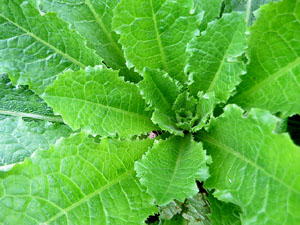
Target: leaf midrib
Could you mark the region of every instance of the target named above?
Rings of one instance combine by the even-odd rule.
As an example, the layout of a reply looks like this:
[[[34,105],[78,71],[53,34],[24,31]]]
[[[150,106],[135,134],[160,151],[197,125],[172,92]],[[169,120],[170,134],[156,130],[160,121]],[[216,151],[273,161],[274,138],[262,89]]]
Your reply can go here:
[[[164,52],[161,39],[159,34],[157,25],[156,14],[154,13],[154,9],[152,0],[150,0],[151,11],[152,15],[152,19],[154,24],[155,32],[156,35],[159,48],[161,54],[160,54],[163,66],[163,69],[167,72],[169,72],[168,66],[166,61],[166,57]]]
[[[131,169],[122,175],[113,180],[109,183],[103,186],[97,190],[87,195],[83,198],[77,202],[68,207],[64,209],[59,213],[55,215],[55,216],[44,222],[45,224],[49,224],[56,219],[71,211],[73,209],[85,202],[97,195],[104,191],[104,190],[108,189],[114,185],[118,183],[122,180],[130,176],[134,171],[134,169]]]
[[[74,98],[63,96],[54,96],[44,95],[43,98],[54,98],[69,99],[86,103],[90,103],[90,104],[99,106],[103,108],[105,108],[116,111],[122,113],[128,114],[129,115],[133,114],[136,117],[140,117],[147,120],[152,121],[149,119],[151,118],[144,115],[139,114],[135,112],[128,111],[121,109],[99,103],[94,102],[82,99]]]
[[[121,56],[122,59],[124,59],[123,52],[120,47],[115,41],[112,37],[111,33],[107,30],[104,24],[100,18],[99,17],[94,8],[94,7],[90,1],[91,0],[86,0],[85,2],[89,9],[92,13],[98,24],[103,31],[106,36],[112,44],[115,49],[116,49],[119,56]]]
[[[48,116],[32,113],[28,113],[13,111],[0,110],[0,114],[5,115],[13,116],[18,117],[23,117],[42,120],[53,122],[58,122],[62,123],[64,122],[62,118],[58,116]]]
[[[87,66],[82,63],[78,61],[78,60],[67,54],[63,52],[54,46],[40,38],[34,34],[30,32],[24,28],[20,25],[15,22],[14,22],[5,16],[1,13],[0,12],[0,16],[10,23],[17,27],[30,36],[44,45],[50,48],[56,52],[57,54],[61,55],[69,60],[73,63],[83,68],[84,68]]]
[[[238,24],[236,30],[235,28],[234,36],[233,34],[229,44],[228,43],[228,47],[225,52],[222,58],[221,63],[220,63],[217,71],[206,92],[208,92],[212,91],[219,76],[222,68],[223,68],[224,63],[228,56],[228,52],[230,48],[231,49],[232,44],[236,34],[237,31],[238,33],[238,29],[241,24],[241,20]]]
[[[289,189],[299,195],[300,195],[300,192],[289,185],[285,183],[276,177],[272,174],[267,171],[262,167],[256,164],[242,155],[238,152],[237,152],[232,148],[231,147],[219,142],[219,141],[215,139],[206,133],[204,132],[199,132],[201,135],[201,140],[204,140],[215,146],[220,148],[221,149],[226,151],[237,158],[238,158],[243,161],[262,172],[263,173],[267,176],[271,178]]]

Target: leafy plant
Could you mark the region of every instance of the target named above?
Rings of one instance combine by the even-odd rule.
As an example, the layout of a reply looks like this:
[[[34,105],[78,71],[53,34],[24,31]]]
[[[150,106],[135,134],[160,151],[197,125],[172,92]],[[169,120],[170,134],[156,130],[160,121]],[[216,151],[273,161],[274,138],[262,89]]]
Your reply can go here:
[[[146,224],[211,224],[300,225],[300,149],[285,131],[298,130],[296,116],[300,111],[300,0],[266,1],[246,1],[196,0],[38,0],[1,0],[0,5],[0,147],[0,223],[6,225],[25,224]]]

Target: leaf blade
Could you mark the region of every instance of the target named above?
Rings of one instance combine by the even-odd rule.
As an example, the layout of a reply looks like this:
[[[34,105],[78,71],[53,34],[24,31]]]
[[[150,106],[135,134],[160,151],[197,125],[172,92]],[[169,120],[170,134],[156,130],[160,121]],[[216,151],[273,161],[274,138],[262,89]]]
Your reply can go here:
[[[207,188],[215,188],[217,191],[213,194],[221,200],[239,205],[243,212],[242,218],[243,223],[254,224],[296,224],[300,221],[300,217],[296,213],[300,196],[300,181],[297,177],[300,169],[296,166],[300,156],[299,148],[293,143],[287,134],[277,134],[273,132],[276,127],[278,120],[268,112],[258,109],[254,109],[246,117],[242,115],[243,111],[239,107],[232,105],[225,108],[225,113],[221,116],[211,122],[209,133],[201,132],[200,137],[212,158],[213,162],[210,168],[212,175],[205,183]],[[289,214],[284,213],[284,210],[289,210]],[[274,204],[281,207],[275,209]]]
[[[52,86],[48,87],[43,97],[49,105],[53,107],[54,112],[61,114],[65,122],[73,129],[77,129],[82,128],[93,134],[99,134],[103,136],[114,136],[118,133],[122,137],[129,137],[149,132],[157,128],[151,121],[151,112],[145,110],[145,103],[140,95],[136,85],[125,82],[118,77],[118,72],[113,70],[98,68],[89,68],[86,70],[82,70],[75,72],[69,71],[59,77]]]

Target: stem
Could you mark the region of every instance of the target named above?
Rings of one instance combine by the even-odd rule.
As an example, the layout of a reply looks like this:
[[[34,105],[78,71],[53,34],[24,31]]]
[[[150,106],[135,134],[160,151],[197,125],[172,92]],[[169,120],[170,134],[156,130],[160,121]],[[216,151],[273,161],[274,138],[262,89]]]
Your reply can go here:
[[[246,9],[246,24],[249,25],[249,20],[251,12],[251,4],[252,0],[248,0],[247,2]]]

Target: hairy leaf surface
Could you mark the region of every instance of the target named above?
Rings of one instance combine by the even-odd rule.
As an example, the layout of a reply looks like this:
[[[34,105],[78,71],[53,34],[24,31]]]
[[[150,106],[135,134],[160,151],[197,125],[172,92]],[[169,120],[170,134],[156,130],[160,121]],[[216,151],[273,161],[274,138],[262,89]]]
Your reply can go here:
[[[171,0],[142,0],[138,1],[130,0],[121,0],[119,4],[114,11],[113,25],[112,26],[115,31],[121,35],[120,42],[122,44],[127,62],[127,66],[134,67],[138,72],[142,72],[145,67],[156,68],[161,69],[168,73],[171,77],[183,83],[188,80],[184,73],[184,68],[188,55],[186,51],[186,45],[193,37],[199,33],[198,28],[203,14],[193,9],[193,0],[181,0],[177,1]]]
[[[0,221],[7,225],[20,224],[24,225],[47,224],[89,224],[93,225],[118,224],[133,224],[140,225],[148,215],[155,211],[155,207],[151,205],[152,199],[138,182],[133,169],[134,161],[139,159],[142,155],[152,144],[152,140],[136,141],[132,142],[128,141],[124,142],[108,139],[102,139],[100,145],[82,133],[61,141],[53,146],[47,151],[38,151],[35,156],[21,165],[17,165],[10,172],[0,172]]]
[[[211,92],[215,92],[216,97],[225,103],[231,95],[237,84],[240,84],[240,76],[245,73],[245,65],[239,57],[245,52],[246,44],[246,24],[243,13],[233,13],[231,14],[226,14],[219,20],[210,23],[204,34],[194,39],[189,46],[189,50],[192,54],[188,61],[187,72],[190,73],[189,77],[191,84],[189,88],[191,92],[195,97],[200,90],[206,93]]]
[[[39,3],[43,11],[57,12],[59,16],[74,27],[82,36],[86,38],[88,42],[87,44],[91,49],[95,49],[98,55],[100,55],[108,66],[114,69],[120,69],[120,75],[125,76],[128,80],[137,81],[140,79],[140,75],[132,71],[128,70],[125,64],[125,60],[121,46],[118,42],[120,36],[111,30],[111,26],[113,14],[113,10],[116,6],[119,0],[94,1],[96,0],[79,0],[75,1],[65,0],[40,0]]]
[[[288,225],[300,223],[299,207],[300,197],[300,169],[299,165],[300,155],[300,148],[293,143],[288,134],[276,134],[274,131],[279,120],[266,111],[259,109],[252,109],[248,115],[244,116],[242,109],[234,105],[230,105],[225,108],[225,112],[219,117],[211,121],[208,133],[204,132],[200,132],[200,138],[208,152],[212,157],[213,162],[210,168],[211,177],[205,183],[206,187],[210,189],[216,189],[214,195],[221,200],[234,203],[240,206],[243,212],[241,219],[243,224],[268,225]]]
[[[162,140],[158,142],[155,142],[153,148],[146,153],[140,161],[136,162],[135,167],[138,177],[140,177],[140,182],[147,187],[148,192],[155,197],[158,205],[164,205],[170,202],[171,200],[176,199],[183,202],[186,197],[190,197],[196,194],[198,190],[195,179],[204,180],[209,176],[207,164],[210,163],[210,157],[206,156],[205,152],[202,148],[202,144],[193,141],[191,134],[184,137],[175,136],[167,140]]]
[[[8,72],[14,84],[28,84],[32,90],[39,94],[43,93],[46,87],[54,81],[56,75],[69,68],[77,69],[80,67],[84,68],[89,65],[93,66],[101,64],[101,58],[92,50],[86,46],[86,41],[76,32],[70,29],[66,23],[61,20],[53,13],[48,13],[43,15],[33,6],[29,2],[21,0],[3,0],[0,4],[0,72]]]
[[[258,19],[250,29],[249,46],[249,52],[250,62],[247,68],[247,74],[243,76],[243,80],[241,84],[238,88],[238,94],[233,98],[231,102],[236,103],[247,109],[254,107],[266,109],[273,113],[279,112],[283,113],[283,117],[295,114],[300,113],[300,19],[300,0],[291,1],[285,0],[277,3],[272,3],[262,6],[260,10]]]
[[[53,107],[55,113],[62,115],[64,121],[73,129],[77,129],[82,128],[93,134],[99,134],[103,136],[113,136],[118,133],[122,138],[149,132],[157,128],[151,121],[151,112],[145,110],[145,103],[141,96],[135,84],[127,83],[118,77],[118,72],[116,71],[96,67],[74,72],[69,71],[59,76],[53,85],[49,86],[46,93],[43,97],[50,106]]]

